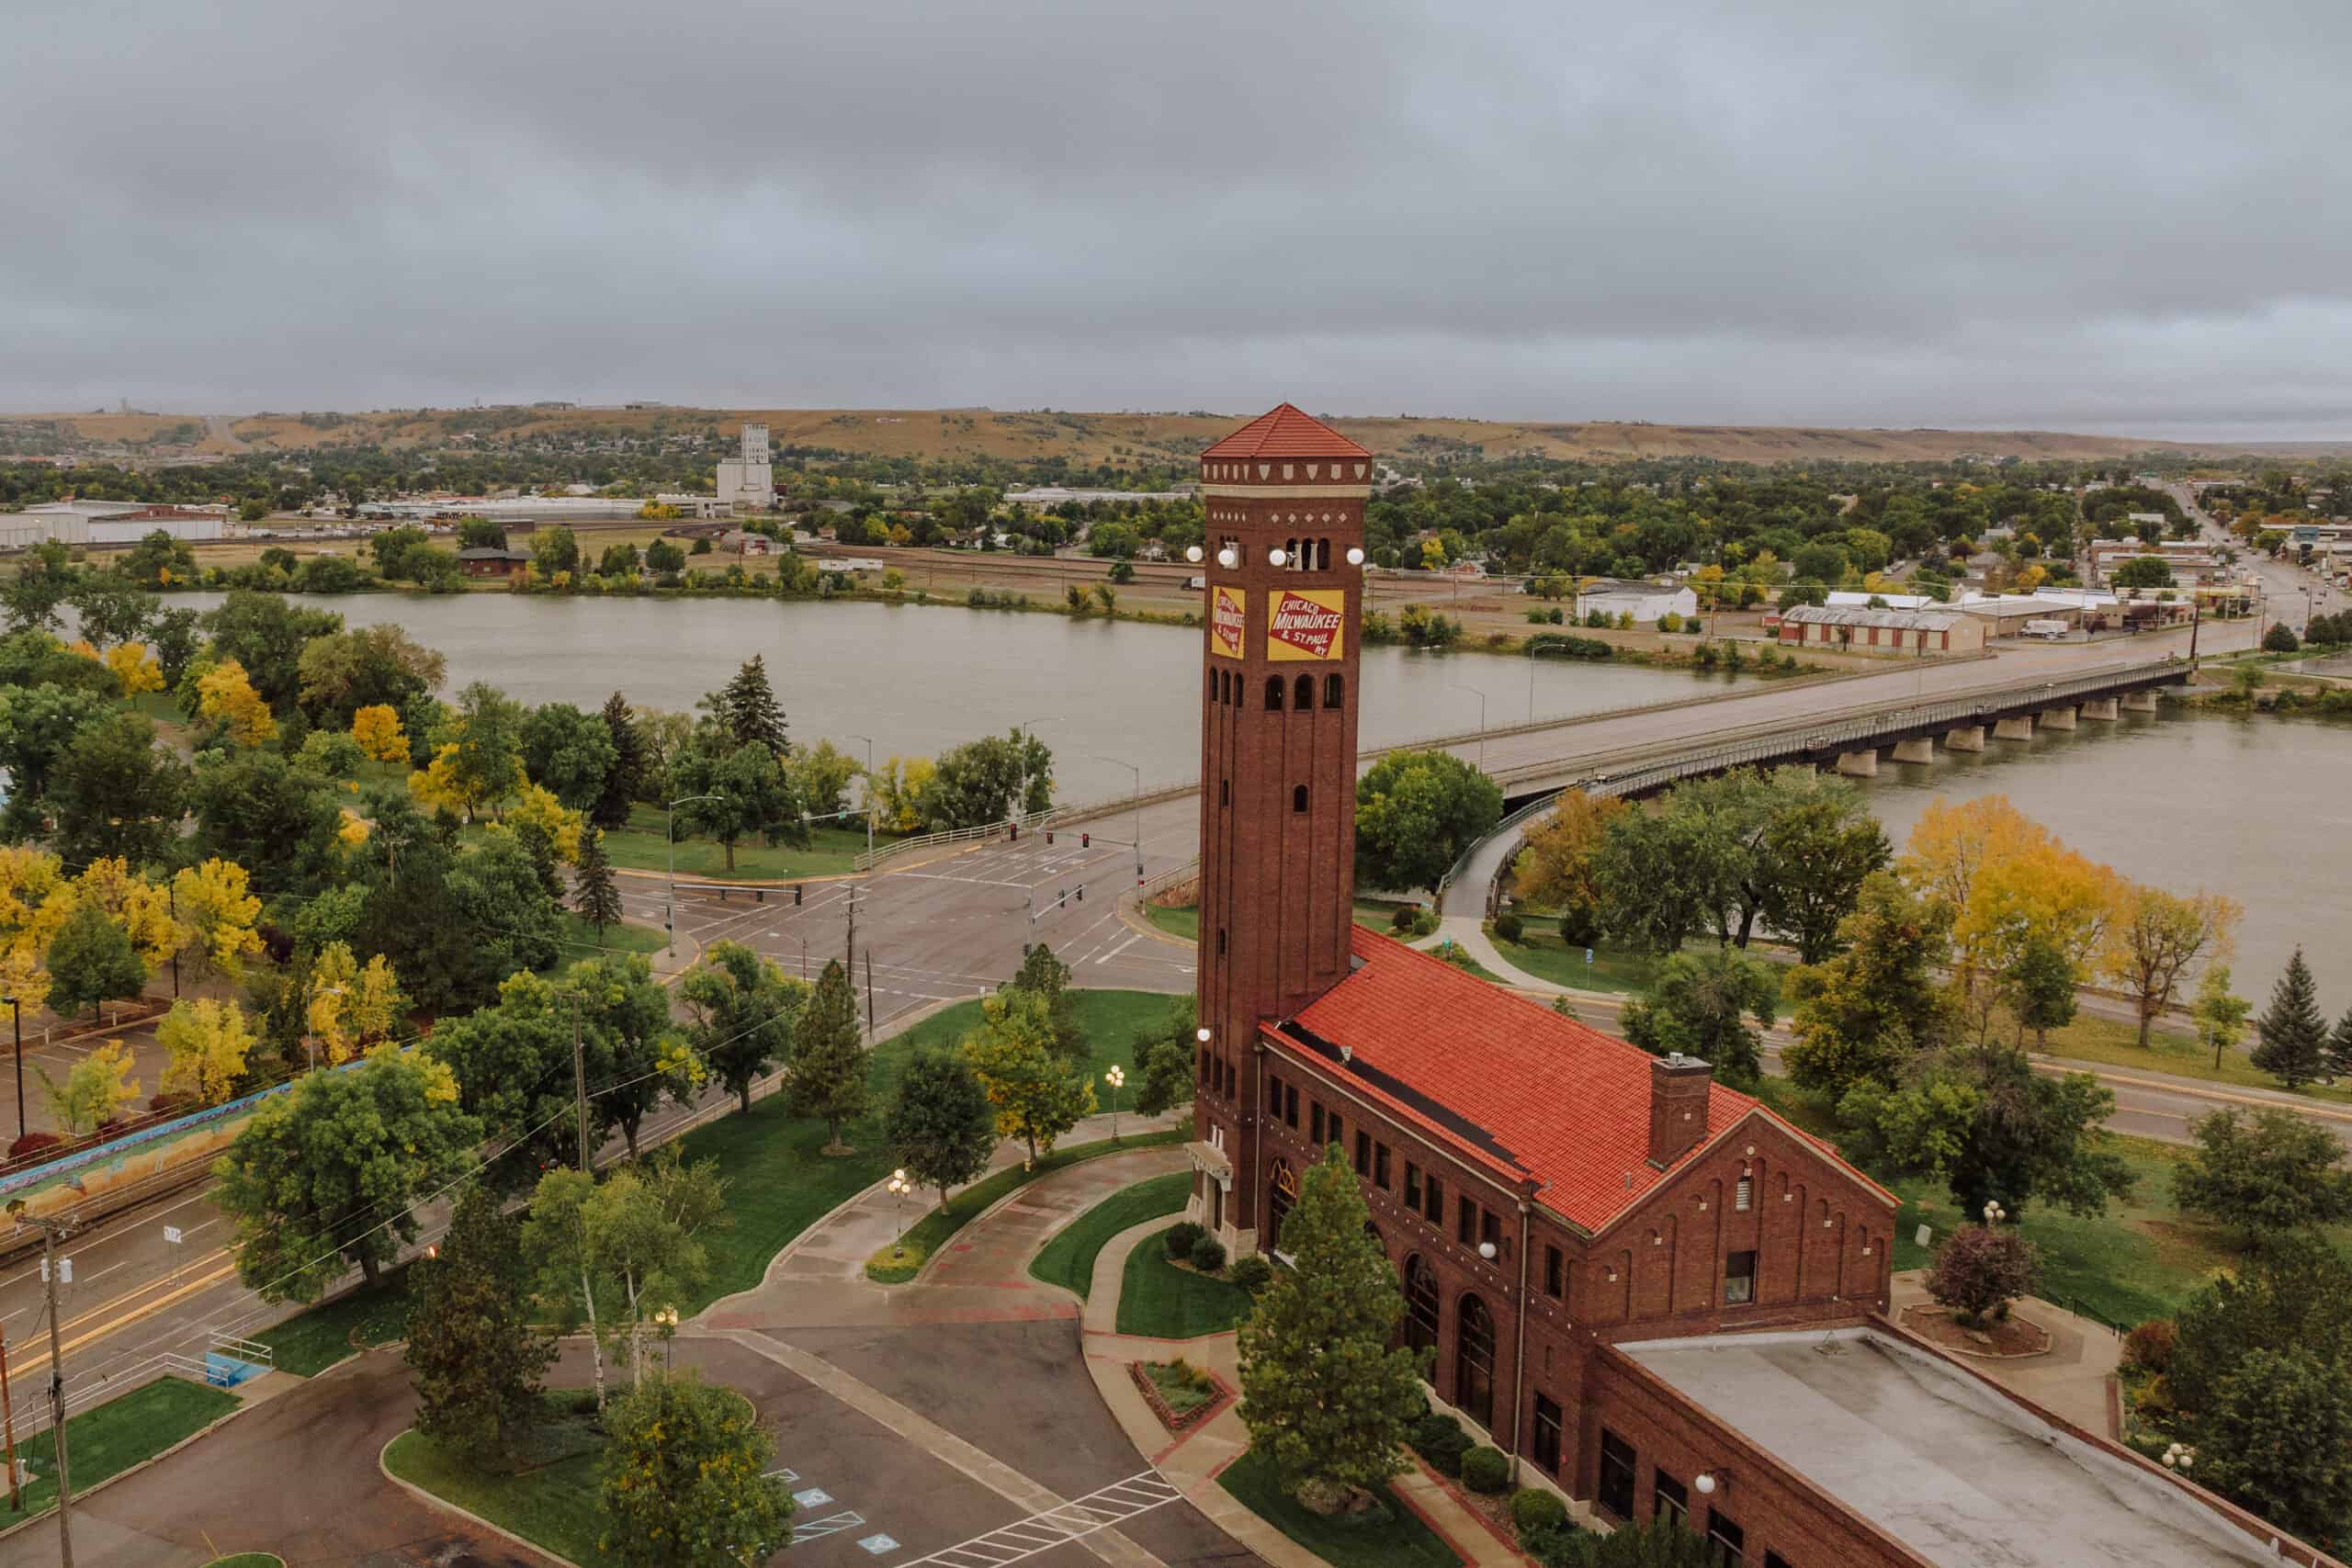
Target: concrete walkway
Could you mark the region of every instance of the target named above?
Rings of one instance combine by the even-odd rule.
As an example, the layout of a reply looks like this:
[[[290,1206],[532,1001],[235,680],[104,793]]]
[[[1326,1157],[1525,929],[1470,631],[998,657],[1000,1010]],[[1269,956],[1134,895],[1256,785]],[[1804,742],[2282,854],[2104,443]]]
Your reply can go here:
[[[1153,1242],[1172,1222],[1164,1216],[1123,1232],[1105,1245],[1096,1259],[1082,1315],[1086,1367],[1102,1398],[1139,1451],[1212,1522],[1243,1546],[1277,1568],[1320,1568],[1325,1561],[1281,1532],[1218,1483],[1222,1472],[1248,1450],[1250,1437],[1239,1415],[1237,1336],[1230,1332],[1176,1341],[1122,1335],[1115,1328],[1127,1259],[1137,1246]],[[1477,1568],[1523,1568],[1526,1559],[1501,1540],[1441,1482],[1419,1464],[1396,1482],[1396,1491],[1467,1562]],[[1167,1361],[1180,1357],[1210,1372],[1235,1397],[1210,1420],[1171,1437],[1135,1383],[1127,1368],[1136,1361]]]
[[[2083,1429],[2112,1438],[2120,1436],[2114,1428],[2115,1405],[2109,1388],[2120,1361],[2122,1340],[2111,1329],[2039,1298],[2028,1297],[2018,1301],[2013,1314],[2050,1331],[2051,1349],[2035,1356],[2008,1358],[1957,1354],[1983,1374]],[[1924,1282],[1925,1270],[1914,1269],[1894,1274],[1889,1314],[1899,1324],[1907,1306],[1930,1303]]]

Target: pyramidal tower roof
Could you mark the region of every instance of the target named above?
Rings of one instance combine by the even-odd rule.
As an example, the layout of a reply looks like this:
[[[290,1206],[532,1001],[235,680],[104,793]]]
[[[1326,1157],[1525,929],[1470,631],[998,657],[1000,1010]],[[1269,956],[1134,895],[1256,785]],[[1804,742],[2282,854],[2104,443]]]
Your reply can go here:
[[[1284,402],[1214,444],[1201,455],[1205,459],[1370,457],[1371,452],[1292,404]]]

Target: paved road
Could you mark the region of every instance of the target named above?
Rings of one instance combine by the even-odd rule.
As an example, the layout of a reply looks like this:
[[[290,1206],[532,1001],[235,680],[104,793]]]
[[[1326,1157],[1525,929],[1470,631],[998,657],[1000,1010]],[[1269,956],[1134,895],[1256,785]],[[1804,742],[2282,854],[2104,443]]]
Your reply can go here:
[[[2241,569],[2250,570],[2261,583],[2265,596],[2264,611],[2254,622],[2258,628],[2275,621],[2283,622],[2300,633],[2306,631],[2312,613],[2329,614],[2344,606],[2343,595],[2328,585],[2323,574],[2268,557],[2231,534],[2198,503],[2193,491],[2183,482],[2165,486],[2209,541],[2236,550]]]

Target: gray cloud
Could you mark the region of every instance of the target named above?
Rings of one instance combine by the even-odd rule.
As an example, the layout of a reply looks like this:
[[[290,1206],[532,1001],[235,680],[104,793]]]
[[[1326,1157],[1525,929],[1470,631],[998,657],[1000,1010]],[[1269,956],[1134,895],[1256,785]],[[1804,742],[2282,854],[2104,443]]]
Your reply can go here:
[[[15,221],[0,257],[0,406],[346,407],[547,396],[756,404],[1255,408],[1277,395],[1342,412],[1879,424],[2058,425],[2162,434],[2352,435],[2352,226],[2336,107],[2352,11],[2333,2],[1939,4],[1672,0],[1637,7],[1511,0],[1472,6],[1045,0],[661,7],[605,0],[32,4],[0,58],[0,194]]]

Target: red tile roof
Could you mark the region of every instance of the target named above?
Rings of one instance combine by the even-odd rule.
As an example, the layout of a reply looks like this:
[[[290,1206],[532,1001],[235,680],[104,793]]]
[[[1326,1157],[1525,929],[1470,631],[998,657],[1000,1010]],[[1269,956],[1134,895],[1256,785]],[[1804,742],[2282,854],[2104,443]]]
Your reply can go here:
[[[1202,454],[1204,459],[1370,457],[1371,452],[1286,401],[1216,443]]]
[[[1360,964],[1351,975],[1296,1015],[1295,1022],[1318,1038],[1350,1050],[1354,1087],[1472,1163],[1490,1170],[1510,1186],[1532,1179],[1538,1201],[1589,1232],[1599,1232],[1667,1178],[1647,1163],[1652,1059],[1647,1053],[1378,933],[1356,927],[1351,945]],[[1710,1088],[1706,1137],[1677,1164],[1685,1164],[1754,1112],[1774,1115],[1751,1097],[1714,1084]],[[1835,1158],[1835,1149],[1775,1117],[1775,1122]],[[1408,1092],[1393,1093],[1362,1074],[1366,1067]],[[1474,1129],[1449,1126],[1430,1102]],[[1854,1171],[1852,1175],[1893,1203],[1893,1196]],[[1274,1041],[1284,1037],[1272,1021],[1264,1031]]]

